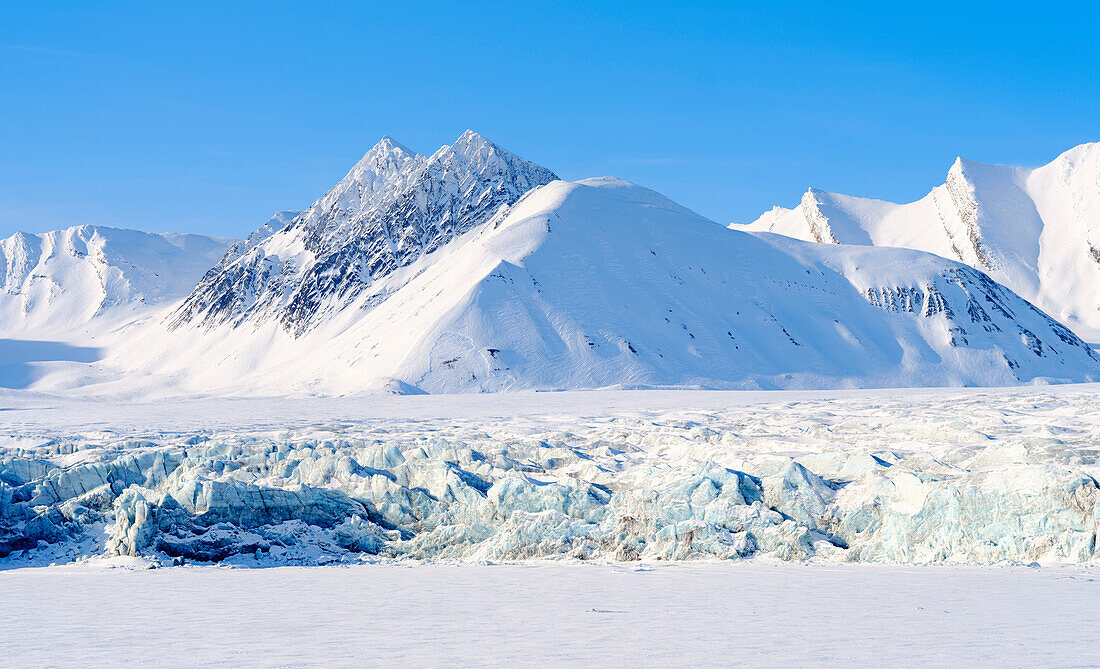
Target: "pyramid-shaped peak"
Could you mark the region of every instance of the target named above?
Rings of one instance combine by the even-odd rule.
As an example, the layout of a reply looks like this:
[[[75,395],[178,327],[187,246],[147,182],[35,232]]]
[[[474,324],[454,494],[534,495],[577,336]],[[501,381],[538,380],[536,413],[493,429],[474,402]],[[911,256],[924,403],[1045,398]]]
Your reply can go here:
[[[523,183],[515,184],[524,189],[559,179],[555,174],[538,164],[517,156],[472,130],[466,130],[452,145],[443,147],[429,159],[429,163],[448,165],[453,164],[457,161],[473,172],[481,174],[495,174],[494,180],[505,174],[511,174],[507,179]]]
[[[390,135],[385,135],[368,151],[358,163],[382,161],[391,157],[395,157],[401,160],[414,157],[418,154],[395,140]]]
[[[486,156],[494,153],[512,155],[481,135],[471,130],[466,130],[452,145],[441,148],[439,155],[449,154],[462,156],[468,158],[476,156]]]
[[[394,140],[389,135],[385,135],[382,139],[371,148],[353,167],[340,183],[345,185],[365,179],[372,181],[380,177],[385,182],[389,182],[398,175],[408,170],[415,162],[423,157]],[[338,184],[337,191],[342,187]]]
[[[416,153],[393,138],[386,133],[377,144],[371,149],[386,152],[393,152],[395,151],[405,153],[411,155],[416,155]]]
[[[803,195],[801,201],[805,206],[819,206],[832,197],[832,194],[826,191],[810,186]]]
[[[466,129],[459,138],[456,143],[477,144],[492,144],[492,142],[471,129]]]
[[[846,197],[844,195],[812,186],[809,186],[803,196],[803,200],[810,199],[820,203],[835,202],[838,198]]]
[[[210,325],[254,319],[277,319],[290,333],[303,334],[325,309],[342,309],[376,281],[412,263],[482,223],[532,189],[558,179],[551,171],[503,150],[476,133],[467,130],[450,146],[444,146],[429,158],[411,151],[385,135],[353,168],[345,178],[279,232],[268,235],[266,230],[252,238],[262,242],[226,256],[211,276],[197,287],[172,318],[174,328],[188,321]]]
[[[959,156],[956,157],[948,171],[948,179],[964,177],[964,171],[974,164],[974,161]]]
[[[994,163],[988,163],[969,159],[958,156],[948,172],[948,182],[959,179],[964,180],[973,186],[977,183],[985,182],[991,179],[1002,179],[1015,172],[1027,169]]]

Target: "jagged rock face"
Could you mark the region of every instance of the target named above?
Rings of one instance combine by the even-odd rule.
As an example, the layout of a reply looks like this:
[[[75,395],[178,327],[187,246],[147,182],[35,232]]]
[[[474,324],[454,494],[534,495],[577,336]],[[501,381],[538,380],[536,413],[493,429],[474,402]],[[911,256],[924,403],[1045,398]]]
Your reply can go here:
[[[299,335],[307,331],[327,305],[339,310],[377,280],[404,267],[486,220],[502,208],[512,204],[530,189],[557,179],[551,171],[511,154],[469,130],[454,143],[427,157],[412,152],[387,137],[370,150],[337,186],[282,228],[259,231],[234,248],[208,273],[170,320],[173,327],[196,322],[208,327],[224,323],[277,319],[287,331]]]
[[[864,293],[871,304],[886,311],[917,314],[923,318],[931,318],[940,313],[949,324],[950,342],[951,347],[970,346],[974,334],[984,337],[1008,334],[1023,344],[1024,350],[1037,358],[1052,358],[1061,355],[1060,351],[1071,351],[1095,362],[1100,358],[1090,347],[1067,328],[1053,321],[1033,306],[1022,300],[984,274],[967,267],[958,267],[943,272],[933,280],[921,286],[880,286],[867,288]],[[1045,340],[1024,326],[1025,315],[1043,325]],[[1015,373],[1021,366],[1010,351],[1001,351],[1005,362]]]
[[[970,265],[986,273],[1089,340],[1100,341],[1100,143],[1077,146],[1043,167],[1031,169],[994,165],[958,158],[948,171],[945,182],[914,203],[901,204],[824,192],[811,187],[795,209],[774,208],[747,226],[731,225],[736,229],[773,232],[817,243],[894,246],[923,250]]]
[[[964,172],[964,163],[960,157],[949,171],[945,186],[950,198],[953,213],[962,223],[966,233],[965,240],[952,239],[952,247],[961,261],[966,262],[962,247],[974,255],[970,264],[975,264],[987,271],[996,269],[985,245],[979,223],[979,204],[975,198],[974,186]],[[945,230],[950,238],[954,237],[951,228],[945,224]]]
[[[801,202],[801,207],[813,239],[818,243],[831,243],[836,244],[840,243],[835,236],[829,226],[829,219],[821,212],[815,189],[810,188],[804,195]]]

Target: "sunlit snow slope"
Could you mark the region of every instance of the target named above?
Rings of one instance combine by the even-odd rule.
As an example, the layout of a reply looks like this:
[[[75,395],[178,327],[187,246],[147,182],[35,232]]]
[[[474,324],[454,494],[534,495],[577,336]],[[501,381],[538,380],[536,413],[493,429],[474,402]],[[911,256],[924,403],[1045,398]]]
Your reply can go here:
[[[189,234],[151,234],[132,230],[93,226],[77,226],[68,229],[38,234],[19,233],[0,241],[0,261],[4,270],[3,290],[0,294],[0,335],[22,339],[39,337],[52,340],[77,337],[94,321],[114,324],[143,315],[150,309],[185,296],[206,269],[222,255],[231,241]]]
[[[1100,341],[1100,142],[1072,148],[1044,167],[1029,169],[985,164],[959,158],[949,170],[946,182],[917,202],[901,204],[829,193],[810,188],[795,209],[774,208],[749,225],[730,227],[751,231],[766,231],[823,243],[906,247],[928,251],[978,268],[1091,341]]]
[[[1017,296],[966,265],[917,251],[808,244],[775,235],[756,236],[726,229],[649,190],[606,177],[574,183],[557,181],[535,189],[488,221],[365,284],[346,304],[335,294],[327,317],[301,332],[276,319],[209,324],[204,321],[153,327],[112,364],[169,376],[186,388],[257,393],[297,391],[335,393],[387,388],[398,391],[456,392],[618,386],[780,387],[1011,384],[1042,377],[1063,380],[1100,379],[1100,362],[1080,339]]]
[[[346,177],[308,209],[279,227],[266,227],[233,248],[203,278],[172,318],[173,328],[198,323],[205,326],[276,321],[288,332],[301,334],[333,312],[344,307],[373,284],[488,219],[501,207],[510,205],[530,189],[558,178],[550,171],[510,153],[469,130],[451,145],[442,147],[430,157],[416,154],[386,136],[353,167]]]

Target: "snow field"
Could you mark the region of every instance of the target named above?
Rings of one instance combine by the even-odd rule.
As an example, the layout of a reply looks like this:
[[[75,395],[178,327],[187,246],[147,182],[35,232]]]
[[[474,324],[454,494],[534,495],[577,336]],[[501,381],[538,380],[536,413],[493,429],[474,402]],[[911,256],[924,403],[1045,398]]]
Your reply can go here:
[[[754,562],[653,566],[485,565],[400,564],[251,570],[204,567],[146,570],[69,567],[0,571],[0,588],[19,605],[19,614],[0,617],[0,666],[78,667],[115,665],[123,655],[129,663],[172,667],[349,666],[467,667],[532,665],[639,666],[1011,666],[1018,667],[1095,666],[1095,600],[1099,594],[1095,568],[812,566]]]

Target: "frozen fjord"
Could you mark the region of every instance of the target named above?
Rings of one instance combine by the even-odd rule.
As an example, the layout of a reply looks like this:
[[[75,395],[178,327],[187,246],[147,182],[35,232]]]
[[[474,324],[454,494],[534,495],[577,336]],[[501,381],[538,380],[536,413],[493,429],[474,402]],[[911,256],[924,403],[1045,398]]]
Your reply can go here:
[[[718,564],[682,563],[650,566],[401,564],[252,570],[203,567],[145,570],[64,567],[0,571],[0,588],[20,605],[20,615],[0,616],[0,665],[83,667],[116,664],[121,652],[132,662],[162,666],[497,666],[598,663],[602,666],[690,666],[694,665],[801,666],[901,665],[906,666],[1088,666],[1094,659],[1095,602],[1100,584],[1096,567],[935,567],[767,563],[756,560]]]
[[[1095,561],[1098,501],[1096,428],[1100,418],[1096,386],[986,390],[781,392],[767,393],[659,391],[289,400],[194,400],[176,403],[114,406],[21,393],[7,393],[0,423],[0,564],[9,567],[129,555],[169,564],[195,560],[249,566],[351,562],[381,557],[505,561],[535,559],[642,561],[763,557],[796,560],[908,563],[1083,562]]]

